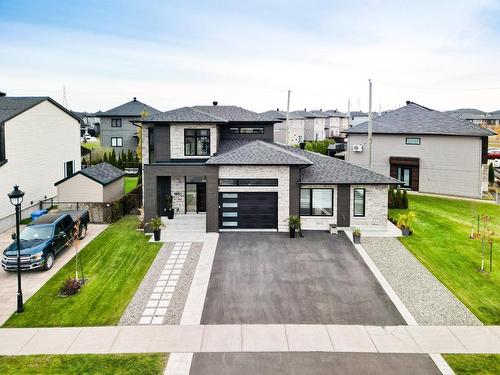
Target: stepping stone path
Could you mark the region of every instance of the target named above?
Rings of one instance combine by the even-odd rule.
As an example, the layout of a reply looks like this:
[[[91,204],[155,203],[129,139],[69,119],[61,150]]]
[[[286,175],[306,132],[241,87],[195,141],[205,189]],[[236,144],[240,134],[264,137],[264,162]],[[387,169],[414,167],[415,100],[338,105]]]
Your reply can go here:
[[[176,242],[160,276],[139,321],[139,325],[159,325],[163,324],[167,311],[169,305],[175,290],[178,281],[191,246],[191,242]]]

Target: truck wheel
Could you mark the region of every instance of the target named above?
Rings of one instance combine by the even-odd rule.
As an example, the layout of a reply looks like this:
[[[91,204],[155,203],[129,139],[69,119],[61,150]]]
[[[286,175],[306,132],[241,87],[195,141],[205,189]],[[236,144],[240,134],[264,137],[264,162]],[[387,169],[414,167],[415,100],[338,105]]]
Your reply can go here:
[[[50,254],[47,254],[44,265],[44,270],[46,270],[46,271],[51,269],[54,263],[54,254],[52,253],[48,253]]]
[[[78,239],[82,240],[83,239],[86,237],[87,230],[87,226],[86,225],[82,225],[79,230],[79,234]]]

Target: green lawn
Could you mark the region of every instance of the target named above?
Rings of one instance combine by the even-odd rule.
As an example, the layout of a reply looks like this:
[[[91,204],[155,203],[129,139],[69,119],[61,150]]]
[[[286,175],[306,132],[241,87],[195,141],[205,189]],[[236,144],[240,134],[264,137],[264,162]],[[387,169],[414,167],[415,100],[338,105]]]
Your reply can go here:
[[[409,195],[409,208],[417,214],[417,220],[414,226],[415,232],[411,237],[401,238],[401,241],[419,260],[432,273],[485,324],[500,325],[500,206],[463,200],[423,196]],[[481,241],[469,239],[472,221],[477,222],[477,213],[491,215],[491,228],[496,232],[493,247],[493,272],[478,272],[481,262]],[[397,217],[402,210],[390,210],[390,216]],[[489,263],[487,258],[485,269],[489,270]]]
[[[129,193],[131,191],[137,186],[139,178],[138,176],[126,176],[124,179],[125,190],[125,194]]]
[[[13,314],[3,327],[45,327],[116,325],[155,257],[161,245],[147,242],[148,238],[142,232],[136,231],[137,217],[128,216],[111,225],[82,250],[80,254],[83,260],[85,277],[90,279],[78,295],[64,298],[58,296],[60,286],[67,277],[74,277],[75,263],[73,259],[60,270],[32,297],[25,303],[25,312],[19,315]],[[72,247],[64,251],[74,251]]]
[[[40,375],[71,374],[77,375],[84,374],[98,374],[102,375],[109,374],[124,374],[158,375],[163,374],[168,356],[161,354],[121,354],[101,355],[90,354],[86,355],[41,355],[19,356],[0,356],[0,373],[3,375],[26,375],[36,374]]]
[[[457,375],[487,375],[500,374],[500,355],[464,355],[455,354],[451,355],[442,355]]]

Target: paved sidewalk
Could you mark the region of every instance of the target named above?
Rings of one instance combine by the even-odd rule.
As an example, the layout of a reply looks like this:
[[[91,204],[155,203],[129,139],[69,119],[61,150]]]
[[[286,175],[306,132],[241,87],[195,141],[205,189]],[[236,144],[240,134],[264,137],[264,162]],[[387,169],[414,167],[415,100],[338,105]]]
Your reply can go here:
[[[165,352],[170,353],[226,352],[335,352],[408,353],[489,353],[500,354],[500,326],[366,326],[344,325],[207,325],[155,326],[133,326],[9,329],[0,329],[0,355],[50,354],[119,353]]]
[[[24,300],[25,302],[32,296],[58,271],[69,261],[74,257],[75,251],[73,247],[69,247],[62,251],[57,257],[51,270],[47,271],[43,271],[35,270],[22,273],[22,287]],[[12,314],[16,308],[17,282],[17,272],[6,272],[0,269],[0,325],[4,323]],[[80,242],[80,251],[109,225],[105,224],[89,224],[86,238]],[[6,231],[0,235],[0,245],[11,244],[10,233],[13,231]],[[0,250],[3,251],[3,246]]]

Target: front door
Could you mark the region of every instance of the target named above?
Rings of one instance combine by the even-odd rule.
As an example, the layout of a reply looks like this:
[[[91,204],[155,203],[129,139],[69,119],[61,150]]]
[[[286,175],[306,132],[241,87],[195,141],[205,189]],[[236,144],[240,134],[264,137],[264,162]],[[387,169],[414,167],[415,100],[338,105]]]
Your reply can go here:
[[[400,181],[404,181],[402,187],[407,188],[411,188],[411,168],[407,167],[398,167],[397,170],[397,177]]]
[[[186,213],[193,213],[206,212],[206,182],[190,182],[186,184]]]

